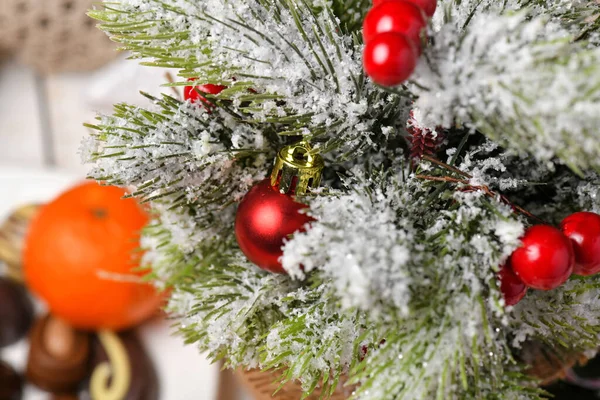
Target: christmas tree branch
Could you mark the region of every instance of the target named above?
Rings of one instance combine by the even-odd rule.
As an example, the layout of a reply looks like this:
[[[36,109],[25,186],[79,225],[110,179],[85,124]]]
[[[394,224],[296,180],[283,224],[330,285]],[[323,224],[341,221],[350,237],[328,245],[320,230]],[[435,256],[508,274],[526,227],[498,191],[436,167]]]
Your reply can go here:
[[[434,127],[439,126],[452,127],[457,122],[482,132],[495,141],[511,149],[529,151],[541,161],[557,157],[580,175],[583,169],[598,167],[600,149],[597,132],[599,117],[595,110],[600,102],[600,49],[587,47],[583,41],[573,42],[569,33],[556,24],[550,23],[546,17],[533,17],[524,11],[513,15],[493,15],[477,13],[473,16],[464,32],[456,28],[455,22],[447,23],[436,36],[435,45],[426,54],[426,61],[420,64],[415,79],[423,89],[414,90],[420,95],[416,105],[421,111],[427,126]]]
[[[389,135],[382,132],[402,132],[407,117],[409,99],[382,93],[363,77],[360,48],[357,42],[344,36],[334,12],[342,3],[333,2],[333,10],[321,2],[312,5],[300,0],[245,1],[225,4],[216,0],[200,3],[183,0],[145,0],[141,2],[124,2],[114,6],[108,3],[106,9],[91,11],[90,15],[102,22],[101,28],[147,65],[178,68],[182,78],[197,78],[199,82],[229,86],[218,98],[231,100],[237,111],[258,123],[281,124],[278,134],[286,136],[303,136],[313,142],[322,153],[336,151],[336,157],[358,156],[386,142]],[[347,29],[354,30],[366,7],[366,0],[349,4],[349,19],[341,18]],[[185,85],[189,82],[176,82],[175,85]]]
[[[329,279],[342,308],[350,310],[357,308],[367,313],[380,337],[369,335],[366,360],[354,366],[350,382],[361,383],[356,395],[361,398],[391,398],[409,394],[417,398],[435,396],[443,398],[480,398],[501,389],[511,393],[522,391],[527,379],[485,379],[518,371],[507,351],[508,343],[495,327],[500,325],[504,311],[497,288],[495,275],[500,265],[516,245],[523,229],[510,210],[496,199],[474,192],[454,192],[450,188],[428,205],[429,184],[411,176],[403,180],[396,177],[375,176],[364,180],[359,175],[352,182],[352,192],[315,199],[311,204],[311,213],[318,221],[305,233],[297,234],[285,247],[283,265],[292,276],[302,277],[316,269]],[[484,294],[496,300],[484,304],[481,290],[489,284],[495,291]],[[506,360],[506,364],[498,363],[495,357]],[[455,206],[448,208],[448,201],[455,202]],[[539,393],[532,393],[532,398],[538,398]],[[386,343],[379,348],[382,338]],[[464,385],[450,384],[462,381]],[[470,383],[473,378],[477,385]]]
[[[574,276],[564,285],[556,290],[546,292],[540,291],[530,292],[524,301],[515,307],[515,313],[511,315],[511,323],[514,328],[514,340],[513,345],[519,345],[527,338],[537,339],[552,346],[576,352],[596,349],[600,334],[598,317],[600,309],[600,283],[598,277],[578,277]]]
[[[578,172],[598,165],[599,52],[594,46],[597,28],[590,2],[563,7],[548,1],[441,0],[431,26],[432,45],[426,46],[413,83],[384,93],[362,73],[360,21],[371,1],[271,0],[122,0],[91,12],[111,37],[147,65],[178,68],[179,80],[168,83],[173,88],[210,83],[228,86],[218,95],[201,94],[207,102],[180,101],[176,96],[148,97],[149,108],[118,104],[113,115],[100,117],[85,148],[84,159],[95,164],[92,176],[107,183],[134,186],[133,196],[152,205],[154,221],[144,234],[145,262],[152,265],[155,279],[174,288],[169,307],[183,336],[215,360],[224,359],[227,366],[280,370],[283,382],[299,380],[307,396],[320,384],[329,392],[344,378],[360,385],[354,397],[366,400],[397,398],[542,398],[518,361],[519,345],[530,340],[543,340],[551,349],[590,350],[598,340],[597,280],[574,279],[551,293],[532,292],[513,310],[506,306],[497,280],[500,267],[519,245],[526,226],[516,210],[527,210],[553,222],[570,208],[599,207],[598,175],[587,171],[583,179],[562,166],[545,162],[558,158]],[[246,261],[233,235],[237,203],[253,184],[267,175],[274,155],[283,145],[305,138],[327,159],[322,190],[297,200],[307,203],[315,220],[308,230],[285,239],[281,261],[289,275],[271,275]],[[403,148],[408,109],[418,107],[424,128],[448,127],[448,161],[426,156],[415,173],[407,168]],[[478,130],[498,143],[479,141]],[[512,203],[498,195],[509,192]],[[528,150],[543,162],[524,155]]]

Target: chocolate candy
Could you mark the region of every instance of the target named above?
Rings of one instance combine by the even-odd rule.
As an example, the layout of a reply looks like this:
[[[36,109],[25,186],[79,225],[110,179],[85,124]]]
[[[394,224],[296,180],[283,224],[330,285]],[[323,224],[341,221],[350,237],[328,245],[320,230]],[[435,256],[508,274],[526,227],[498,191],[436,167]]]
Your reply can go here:
[[[30,350],[28,358],[26,374],[29,381],[44,390],[57,393],[70,393],[76,391],[80,383],[84,381],[89,372],[90,348],[90,337],[88,333],[79,331],[73,328],[66,323],[52,316],[48,315],[36,321],[30,335]]]
[[[93,368],[90,383],[79,398],[84,400],[91,399],[118,398],[122,400],[157,400],[159,396],[159,387],[157,374],[152,362],[141,343],[133,331],[126,331],[118,334],[110,332],[99,332],[97,337],[93,342]],[[106,370],[109,376],[103,375]]]
[[[77,394],[73,393],[68,393],[64,394],[53,394],[50,398],[50,400],[79,400],[79,398]]]
[[[33,305],[24,287],[21,285],[5,278],[0,278],[0,348],[10,345],[25,336],[31,325],[33,318],[34,310]]]
[[[17,373],[14,369],[4,362],[0,361],[0,399],[5,400],[19,400],[22,398],[23,386],[23,380]]]
[[[22,282],[23,278],[22,276],[21,259],[25,236],[30,222],[40,209],[40,205],[32,204],[30,205],[24,205],[13,211],[0,227],[0,260],[4,262],[8,267],[8,276],[13,279]]]

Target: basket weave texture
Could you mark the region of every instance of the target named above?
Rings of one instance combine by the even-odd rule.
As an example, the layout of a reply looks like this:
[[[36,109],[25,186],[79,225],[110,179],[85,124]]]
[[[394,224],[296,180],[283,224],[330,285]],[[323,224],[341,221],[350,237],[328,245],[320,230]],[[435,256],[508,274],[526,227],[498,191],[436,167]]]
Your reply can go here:
[[[255,370],[237,370],[238,379],[256,400],[300,400],[302,397],[302,391],[300,385],[295,382],[287,382],[275,395],[274,393],[279,387],[279,379],[282,372],[272,371],[262,371],[254,369]],[[346,400],[352,395],[353,387],[344,387],[340,384],[330,400]],[[318,400],[322,392],[317,388],[306,400]]]
[[[96,28],[96,22],[87,16],[86,12],[90,9],[96,0],[0,0],[0,57],[15,56],[20,62],[32,66],[42,74],[69,71],[84,71],[94,69],[117,57],[115,44],[110,41],[103,32]]]
[[[542,386],[549,385],[564,377],[566,371],[577,364],[582,365],[586,363],[586,359],[581,353],[566,352],[557,353],[549,350],[543,344],[536,342],[527,342],[520,355],[521,361],[531,366],[527,373],[541,382]],[[302,396],[302,390],[298,382],[289,382],[274,395],[279,386],[278,380],[280,376],[280,372],[254,370],[237,370],[238,381],[252,394],[256,400],[300,400]],[[341,383],[330,400],[346,400],[351,397],[354,387],[343,387]],[[318,400],[322,392],[317,389],[307,400]]]

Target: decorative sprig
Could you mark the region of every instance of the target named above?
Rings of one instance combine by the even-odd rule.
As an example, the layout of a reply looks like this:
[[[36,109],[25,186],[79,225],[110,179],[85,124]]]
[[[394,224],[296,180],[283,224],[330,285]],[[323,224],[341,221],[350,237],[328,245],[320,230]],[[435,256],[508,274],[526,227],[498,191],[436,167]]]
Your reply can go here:
[[[413,89],[419,97],[415,104],[420,109],[427,127],[441,126],[450,128],[458,124],[478,130],[496,142],[510,149],[527,152],[542,161],[557,158],[581,175],[586,168],[599,168],[600,140],[597,128],[600,124],[599,115],[595,111],[600,103],[600,48],[591,47],[583,40],[576,40],[572,34],[546,14],[538,15],[526,9],[517,13],[491,8],[491,13],[473,12],[466,26],[461,25],[460,20],[449,19],[435,35],[435,45],[427,50],[423,62],[417,70],[415,80],[420,84]],[[563,14],[553,18],[567,17]]]
[[[366,1],[357,1],[344,8],[343,29],[333,11],[342,11],[340,3],[334,1],[333,10],[322,1],[282,0],[257,2],[249,0],[233,3],[217,1],[197,2],[182,0],[147,0],[143,8],[136,2],[125,1],[115,5],[109,4],[105,9],[91,11],[89,15],[102,22],[101,28],[146,65],[177,68],[182,78],[196,78],[201,82],[229,86],[218,98],[232,100],[238,113],[259,124],[276,124],[280,136],[303,136],[314,143],[321,153],[335,152],[346,157],[356,157],[387,141],[389,131],[401,132],[407,117],[409,99],[381,92],[364,78],[359,41],[348,34],[348,29],[355,33],[357,22],[366,9]],[[173,85],[189,85],[184,80]]]
[[[151,205],[155,222],[144,233],[145,260],[159,283],[174,287],[169,307],[184,338],[228,366],[281,370],[283,382],[300,380],[306,396],[321,384],[328,393],[341,381],[359,385],[354,397],[366,400],[397,398],[538,399],[544,396],[524,373],[519,345],[536,340],[568,354],[597,347],[598,286],[595,280],[574,279],[557,291],[531,293],[514,311],[505,307],[497,282],[497,270],[517,246],[525,227],[524,210],[553,221],[572,206],[598,209],[597,175],[584,169],[597,166],[600,142],[597,134],[600,70],[594,3],[579,2],[563,8],[551,1],[440,0],[423,60],[411,84],[385,91],[375,86],[362,74],[360,22],[371,1],[275,0],[122,0],[90,13],[113,40],[120,43],[146,65],[178,69],[178,76],[167,87],[210,83],[228,86],[219,96],[205,95],[210,107],[183,101],[171,96],[148,97],[148,109],[119,104],[111,116],[100,116],[84,148],[84,159],[95,164],[90,176],[108,183],[134,186],[133,196]],[[286,241],[282,261],[291,276],[267,274],[243,259],[233,235],[235,207],[248,188],[267,174],[273,156],[282,144],[306,138],[328,161],[323,181],[327,188],[303,199],[316,219],[309,230]],[[414,174],[405,161],[408,145],[405,130],[410,108],[421,111],[420,126],[448,128],[448,161],[426,156]],[[558,158],[585,177],[578,176],[554,162]],[[477,129],[497,143],[483,142]],[[523,155],[530,150],[542,163]]]

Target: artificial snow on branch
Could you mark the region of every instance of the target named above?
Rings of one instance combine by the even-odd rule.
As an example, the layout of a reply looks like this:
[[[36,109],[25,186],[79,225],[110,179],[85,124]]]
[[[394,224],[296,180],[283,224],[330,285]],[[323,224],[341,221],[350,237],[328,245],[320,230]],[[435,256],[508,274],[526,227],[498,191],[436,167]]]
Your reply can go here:
[[[371,0],[207,0],[119,0],[89,14],[102,22],[101,28],[146,65],[174,68],[180,79],[169,86],[225,85],[217,95],[195,92],[197,99],[148,96],[148,108],[118,104],[112,116],[100,116],[84,146],[83,159],[96,165],[90,175],[103,182],[135,187],[132,195],[150,204],[155,218],[143,235],[144,257],[158,283],[173,288],[168,308],[178,318],[181,334],[213,359],[224,359],[227,366],[281,370],[283,382],[298,380],[307,396],[320,384],[328,394],[342,381],[357,385],[354,397],[364,400],[435,398],[542,399],[520,358],[528,343],[538,341],[557,351],[589,351],[598,346],[598,278],[574,279],[548,293],[530,290],[525,299],[514,308],[507,305],[498,281],[499,271],[516,248],[529,223],[558,223],[569,211],[599,209],[598,175],[588,169],[600,167],[600,57],[596,1],[440,0],[414,79],[405,86],[385,89],[374,85],[362,72],[360,25]],[[283,146],[303,140],[325,159],[322,188],[293,200],[306,204],[314,220],[306,231],[285,239],[281,261],[289,275],[275,275],[258,269],[242,255],[234,233],[236,206],[247,191],[268,174],[272,159]],[[417,160],[409,160],[407,124],[410,109],[415,109],[410,127],[445,133]]]
[[[195,2],[183,0],[126,0],[117,5],[107,4],[105,10],[92,11],[90,15],[103,22],[101,28],[147,65],[179,68],[183,78],[197,78],[199,82],[225,85],[229,87],[218,96],[233,100],[238,112],[255,124],[279,124],[278,134],[284,136],[304,136],[312,140],[323,153],[338,149],[338,158],[354,157],[387,139],[381,132],[391,129],[396,132],[404,126],[409,110],[407,98],[402,101],[398,96],[381,92],[364,78],[359,44],[354,36],[345,35],[332,11],[324,2],[315,1],[313,5],[294,0],[261,1],[212,1]],[[357,1],[351,10],[354,14],[359,12],[362,3]]]
[[[416,72],[415,80],[420,85],[413,90],[419,97],[416,103],[429,127],[451,127],[458,123],[479,131],[507,148],[528,152],[540,160],[550,160],[557,157],[580,175],[585,168],[599,168],[600,150],[600,115],[597,111],[600,103],[600,48],[590,48],[582,41],[574,42],[571,34],[546,16],[532,16],[527,10],[515,13],[497,14],[475,13],[464,31],[451,22],[444,24],[435,35],[435,43],[429,50]]]

